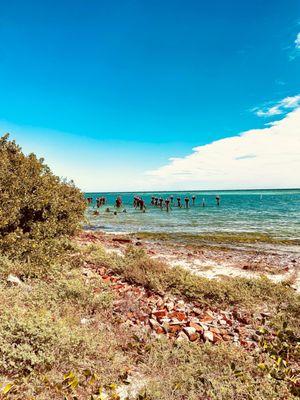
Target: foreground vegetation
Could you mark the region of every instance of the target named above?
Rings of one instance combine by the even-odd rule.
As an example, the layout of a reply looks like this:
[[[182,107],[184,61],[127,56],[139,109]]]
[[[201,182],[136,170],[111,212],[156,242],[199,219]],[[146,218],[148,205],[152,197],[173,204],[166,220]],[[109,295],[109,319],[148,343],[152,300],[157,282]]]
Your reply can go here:
[[[129,375],[137,371],[144,384],[140,391],[140,399],[272,399],[296,399],[298,394],[297,377],[288,370],[299,356],[296,343],[299,337],[299,298],[288,288],[265,281],[245,281],[230,279],[224,282],[214,282],[194,277],[179,269],[173,270],[151,260],[139,250],[129,249],[125,257],[107,256],[99,246],[89,246],[82,249],[69,244],[62,255],[49,266],[46,274],[33,264],[16,264],[3,255],[0,259],[1,287],[0,343],[1,347],[0,371],[3,391],[8,390],[2,398],[17,399],[91,399],[102,399],[104,391],[112,399],[118,399],[117,389],[126,385]],[[88,265],[111,268],[131,282],[137,282],[159,292],[170,291],[192,297],[211,305],[225,308],[234,304],[240,307],[248,307],[252,296],[251,310],[267,305],[273,314],[269,325],[274,325],[274,334],[268,338],[268,332],[261,331],[261,349],[248,351],[227,342],[219,345],[170,342],[163,338],[155,338],[141,328],[135,328],[120,322],[120,316],[113,311],[114,293],[110,284],[104,283],[100,276],[87,269]],[[16,275],[18,270],[22,271],[20,284],[14,284],[8,279],[11,274]],[[273,286],[267,292],[268,284]],[[281,323],[288,320],[288,326]],[[268,339],[264,341],[264,333]]]
[[[17,146],[6,137],[0,141],[0,297],[1,305],[0,324],[0,398],[7,399],[32,400],[119,399],[134,378],[137,398],[146,400],[273,399],[296,399],[299,395],[299,322],[300,299],[289,286],[273,284],[265,279],[259,280],[231,279],[212,281],[197,277],[180,268],[171,269],[162,263],[150,259],[141,249],[129,247],[124,257],[107,254],[100,245],[79,246],[69,237],[75,233],[83,217],[84,203],[81,193],[74,186],[55,177],[43,163],[34,156],[25,156]],[[95,272],[99,267],[120,276],[128,282],[145,287],[156,293],[168,293],[212,307],[224,309],[235,307],[251,313],[252,322],[256,327],[255,312],[261,310],[268,311],[267,323],[256,329],[261,339],[259,349],[247,350],[227,342],[219,345],[172,341],[152,335],[142,327],[130,325],[114,307],[117,300],[112,285],[106,282]]]

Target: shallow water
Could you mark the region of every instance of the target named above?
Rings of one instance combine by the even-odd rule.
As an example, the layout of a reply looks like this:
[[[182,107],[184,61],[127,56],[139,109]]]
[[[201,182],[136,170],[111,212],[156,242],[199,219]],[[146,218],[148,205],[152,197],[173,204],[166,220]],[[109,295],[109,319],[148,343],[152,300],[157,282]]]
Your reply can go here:
[[[240,235],[247,234],[253,234],[266,235],[271,238],[282,240],[300,240],[300,190],[289,190],[221,191],[220,192],[208,191],[173,192],[119,193],[123,201],[123,206],[117,215],[105,212],[106,207],[110,207],[111,211],[115,211],[114,203],[118,193],[86,193],[85,197],[93,197],[93,205],[89,207],[87,212],[90,228],[110,232],[147,232],[174,233],[178,232],[195,235],[208,233],[217,234],[231,233]],[[150,205],[151,196],[161,197],[165,200],[170,195],[174,195],[174,205],[170,213]],[[194,194],[196,198],[195,205],[190,204],[189,209],[175,207],[176,197],[181,197],[183,203],[186,196],[191,198]],[[133,208],[133,195],[140,195],[145,201],[147,208],[145,213]],[[108,204],[98,209],[96,207],[96,197],[105,196]],[[215,198],[218,194],[221,198],[221,203],[218,208]],[[99,215],[92,215],[95,210],[99,211]],[[205,200],[205,207],[201,207],[203,199]],[[126,213],[121,212],[125,207]]]

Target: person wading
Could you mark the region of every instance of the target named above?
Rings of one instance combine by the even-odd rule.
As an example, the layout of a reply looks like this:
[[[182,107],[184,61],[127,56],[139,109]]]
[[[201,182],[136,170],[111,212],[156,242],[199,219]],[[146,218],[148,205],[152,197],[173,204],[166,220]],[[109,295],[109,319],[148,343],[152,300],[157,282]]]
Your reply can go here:
[[[190,199],[187,197],[186,196],[184,200],[185,202],[185,207],[188,208],[189,208],[189,203]]]
[[[170,199],[166,199],[165,202],[166,207],[166,211],[169,212],[170,208]]]

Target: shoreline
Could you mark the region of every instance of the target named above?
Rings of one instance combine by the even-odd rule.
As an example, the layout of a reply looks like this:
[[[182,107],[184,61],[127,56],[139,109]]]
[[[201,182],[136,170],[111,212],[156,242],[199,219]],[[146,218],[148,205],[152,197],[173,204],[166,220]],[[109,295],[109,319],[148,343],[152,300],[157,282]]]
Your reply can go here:
[[[224,279],[232,277],[257,278],[264,276],[276,283],[283,282],[292,287],[295,291],[300,292],[300,263],[298,255],[299,251],[293,252],[286,248],[284,250],[277,246],[273,249],[259,248],[260,243],[256,243],[256,247],[225,247],[219,243],[214,246],[205,244],[200,241],[197,245],[186,243],[179,243],[169,238],[168,240],[154,240],[152,236],[140,233],[110,232],[88,230],[84,230],[79,237],[79,242],[100,242],[108,253],[116,253],[123,256],[128,245],[138,246],[142,247],[151,258],[163,261],[171,267],[180,266],[199,276],[211,279]]]

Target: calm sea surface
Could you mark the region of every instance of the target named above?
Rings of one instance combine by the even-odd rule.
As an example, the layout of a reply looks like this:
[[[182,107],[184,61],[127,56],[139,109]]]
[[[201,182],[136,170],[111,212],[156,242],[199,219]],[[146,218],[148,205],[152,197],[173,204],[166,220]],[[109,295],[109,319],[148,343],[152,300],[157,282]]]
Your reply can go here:
[[[285,239],[300,239],[300,190],[225,191],[216,192],[210,191],[177,192],[111,193],[86,193],[85,197],[93,197],[93,204],[88,208],[87,215],[90,228],[110,232],[148,232],[200,234],[205,233],[254,233],[267,234],[274,238]],[[161,197],[165,200],[169,195],[174,195],[174,206],[177,197],[181,197],[183,205],[185,196],[191,197],[196,196],[195,206],[190,203],[190,209],[174,207],[169,212],[150,205],[151,196]],[[145,213],[135,209],[132,204],[134,195],[140,195],[145,201],[147,208]],[[116,215],[112,212],[117,210],[114,206],[117,195],[121,195],[123,202],[123,207]],[[96,204],[96,197],[105,196],[108,204],[97,209]],[[216,195],[220,195],[221,201],[220,206],[216,207]],[[110,213],[104,212],[107,207],[111,209]],[[203,199],[205,200],[205,207],[201,207]],[[95,210],[99,210],[99,215],[94,215]],[[126,208],[126,213],[120,212]]]

